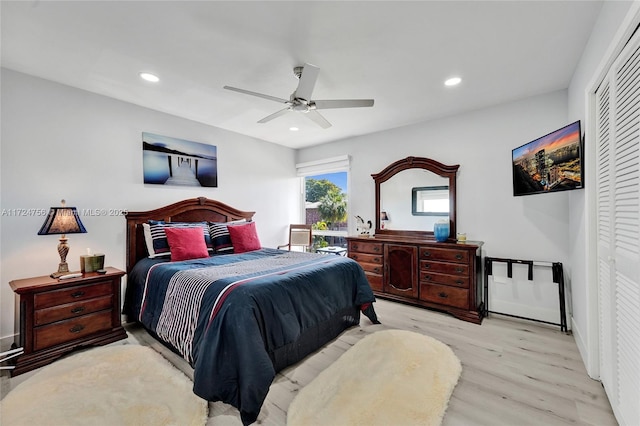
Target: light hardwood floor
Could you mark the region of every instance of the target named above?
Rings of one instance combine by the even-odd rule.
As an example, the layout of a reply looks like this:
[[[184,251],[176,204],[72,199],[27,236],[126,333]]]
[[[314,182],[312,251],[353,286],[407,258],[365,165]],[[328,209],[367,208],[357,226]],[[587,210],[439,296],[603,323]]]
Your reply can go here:
[[[272,385],[258,420],[259,424],[279,426],[286,424],[286,410],[298,391],[358,341],[369,333],[384,329],[404,329],[431,336],[449,345],[461,361],[463,368],[461,377],[454,391],[444,418],[443,426],[502,425],[589,425],[598,426],[617,425],[605,393],[600,383],[588,377],[572,336],[559,331],[557,327],[492,315],[479,325],[464,322],[445,314],[378,299],[375,306],[382,325],[373,325],[363,316],[360,326],[346,331],[338,338],[301,362],[280,372]],[[157,342],[138,326],[128,325],[129,341],[153,347],[189,376],[193,377],[193,371],[186,362]],[[237,410],[223,403],[210,403],[209,426],[241,424]],[[10,380],[12,387],[21,376]]]

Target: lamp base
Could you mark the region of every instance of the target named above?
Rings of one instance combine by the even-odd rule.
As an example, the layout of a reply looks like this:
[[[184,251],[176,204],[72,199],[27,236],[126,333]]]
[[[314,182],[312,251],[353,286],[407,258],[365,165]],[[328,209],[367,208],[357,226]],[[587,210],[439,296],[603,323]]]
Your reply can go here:
[[[51,278],[59,278],[60,276],[68,274],[69,272],[68,264],[65,262],[63,262],[59,264],[59,266],[58,271],[51,274],[50,275]]]

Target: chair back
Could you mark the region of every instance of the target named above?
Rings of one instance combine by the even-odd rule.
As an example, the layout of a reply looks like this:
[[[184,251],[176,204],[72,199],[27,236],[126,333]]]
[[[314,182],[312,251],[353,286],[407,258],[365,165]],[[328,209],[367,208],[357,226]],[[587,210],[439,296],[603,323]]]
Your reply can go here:
[[[293,247],[302,247],[306,251],[308,251],[312,245],[312,225],[302,224],[291,224],[289,232],[289,244],[287,244],[289,251]]]

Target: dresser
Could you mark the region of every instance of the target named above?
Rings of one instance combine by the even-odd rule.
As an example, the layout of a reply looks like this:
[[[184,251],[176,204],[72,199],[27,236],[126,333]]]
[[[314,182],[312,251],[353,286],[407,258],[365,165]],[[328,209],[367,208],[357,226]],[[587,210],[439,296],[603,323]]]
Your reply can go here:
[[[374,294],[380,297],[447,312],[460,319],[480,324],[484,314],[482,291],[482,242],[477,241],[461,243],[455,242],[438,242],[434,240],[396,235],[377,235],[375,236],[356,236],[348,237],[348,256],[358,262],[364,270]]]
[[[121,280],[125,272],[108,266],[106,274],[86,273],[81,277],[63,280],[55,279],[48,276],[35,277],[11,281],[10,285],[15,294],[16,306],[16,332],[17,338],[15,345],[24,349],[24,353],[18,357],[14,369],[10,371],[14,376],[48,364],[65,354],[83,346],[107,344],[128,337],[122,325],[120,306]]]

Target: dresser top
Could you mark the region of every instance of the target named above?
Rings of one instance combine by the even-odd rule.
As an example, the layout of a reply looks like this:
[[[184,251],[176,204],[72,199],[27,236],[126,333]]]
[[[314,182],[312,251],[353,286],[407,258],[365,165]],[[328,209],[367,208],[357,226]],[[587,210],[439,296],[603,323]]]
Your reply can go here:
[[[411,244],[428,244],[432,245],[435,244],[453,248],[471,247],[475,248],[480,247],[485,243],[482,241],[474,241],[468,240],[463,242],[459,242],[455,240],[449,240],[445,242],[438,242],[434,239],[430,239],[412,236],[385,234],[381,234],[379,235],[351,235],[345,238],[349,240],[354,240],[374,242],[402,243]]]

